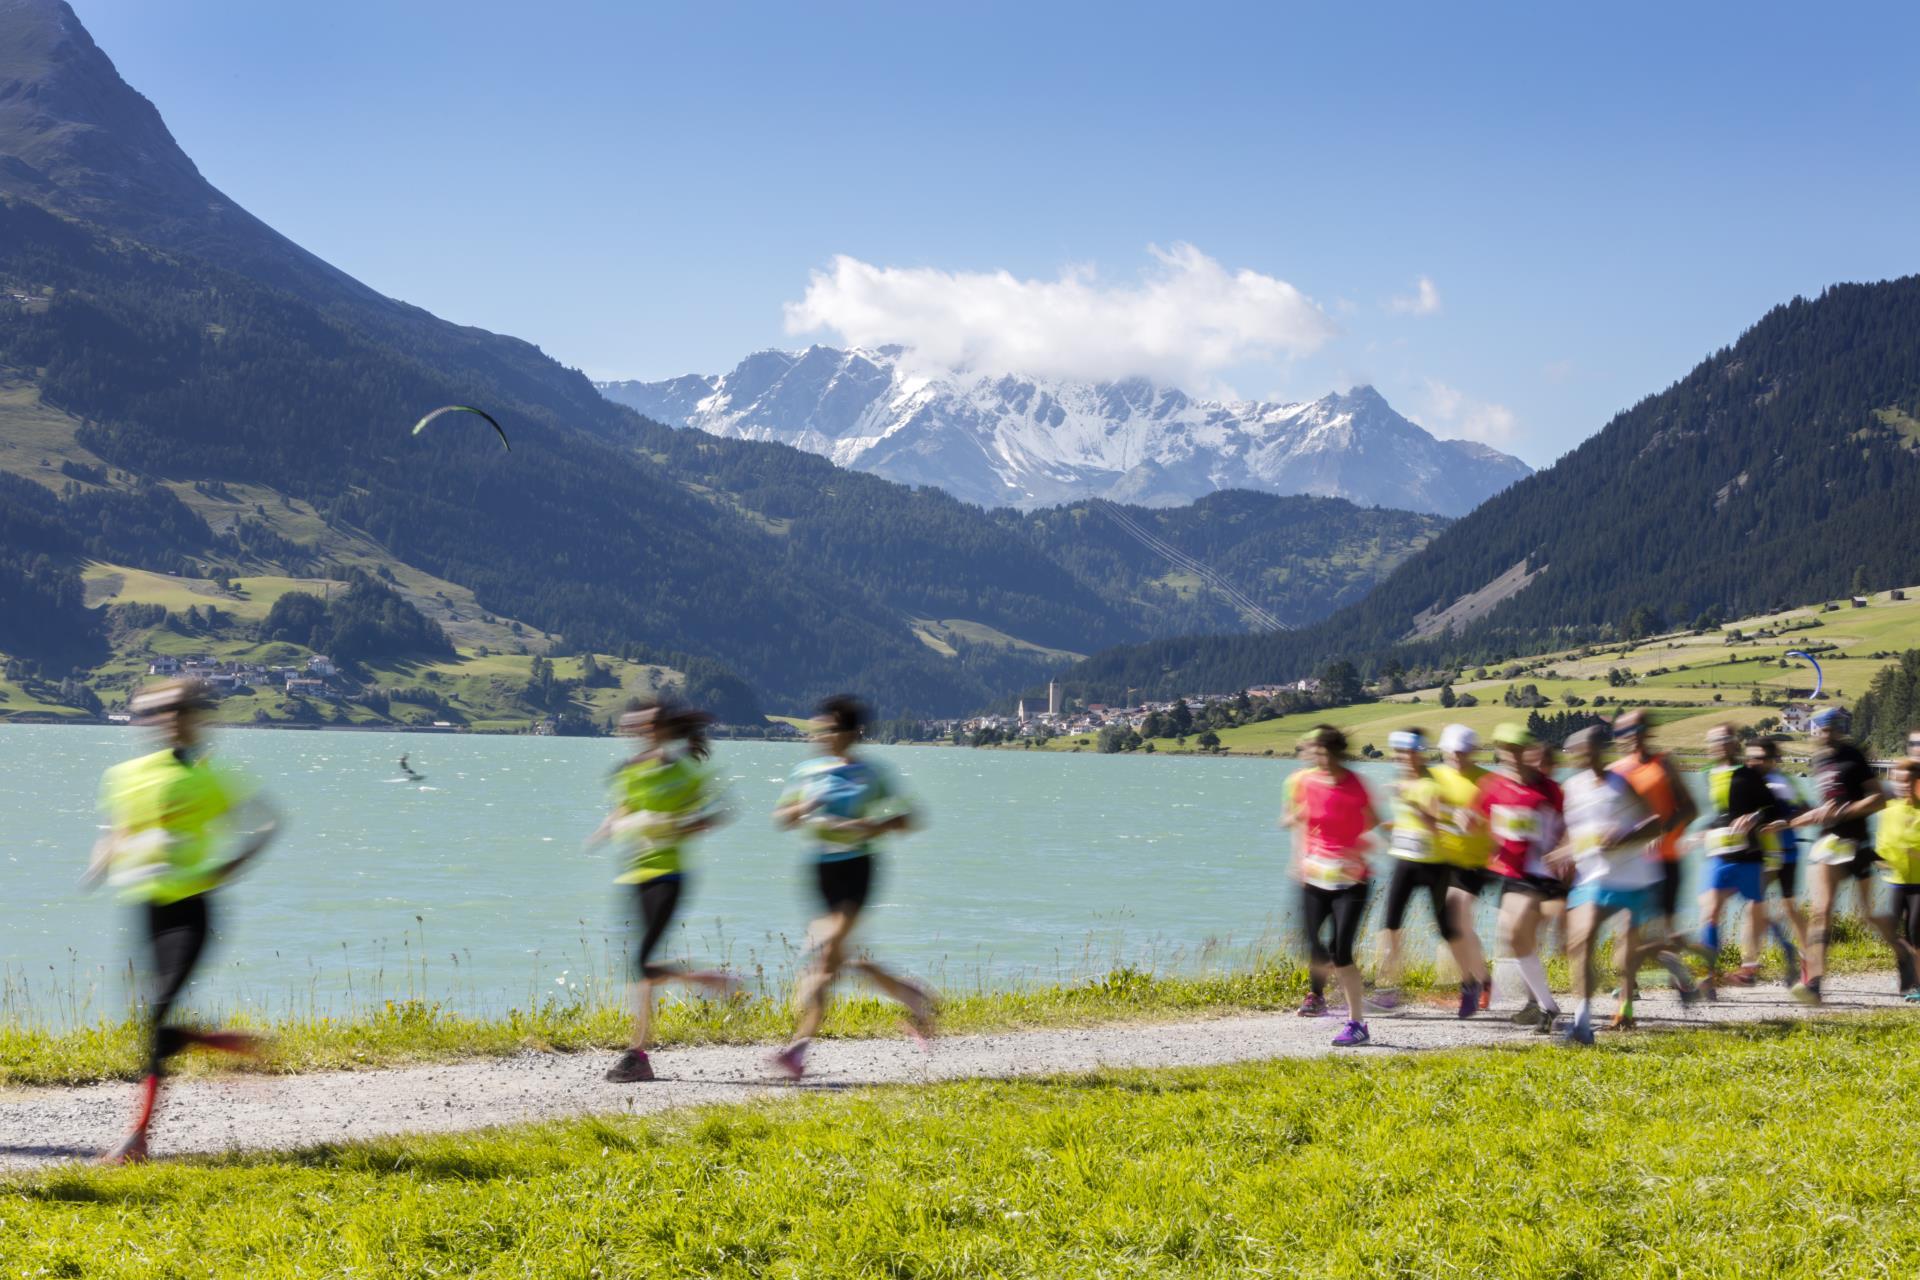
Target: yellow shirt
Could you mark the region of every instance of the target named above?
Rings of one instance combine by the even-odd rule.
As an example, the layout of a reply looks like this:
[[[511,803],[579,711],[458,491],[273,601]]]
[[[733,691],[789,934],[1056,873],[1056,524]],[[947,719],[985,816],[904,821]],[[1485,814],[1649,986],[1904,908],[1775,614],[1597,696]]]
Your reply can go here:
[[[1884,877],[1890,883],[1904,885],[1920,885],[1920,812],[1911,800],[1896,799],[1889,802],[1881,812],[1876,840],[1876,852],[1885,864]]]
[[[1480,779],[1485,776],[1485,770],[1475,767],[1464,773],[1445,764],[1429,769],[1429,777],[1437,789],[1437,806],[1443,815],[1435,830],[1435,852],[1439,860],[1466,869],[1484,869],[1490,861],[1492,850],[1491,836],[1485,829],[1469,833],[1463,814],[1472,810],[1478,798]]]

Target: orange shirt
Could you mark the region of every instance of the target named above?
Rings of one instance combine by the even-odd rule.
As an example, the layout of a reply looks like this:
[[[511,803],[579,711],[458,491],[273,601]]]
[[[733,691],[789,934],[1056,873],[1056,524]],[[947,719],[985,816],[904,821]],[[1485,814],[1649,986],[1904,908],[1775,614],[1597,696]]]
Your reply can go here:
[[[1611,770],[1625,778],[1638,797],[1665,823],[1670,822],[1678,807],[1668,770],[1667,759],[1664,755],[1658,755],[1644,762],[1636,756],[1629,756],[1613,763]],[[1651,844],[1651,853],[1657,860],[1670,862],[1679,860],[1682,831],[1666,830]]]

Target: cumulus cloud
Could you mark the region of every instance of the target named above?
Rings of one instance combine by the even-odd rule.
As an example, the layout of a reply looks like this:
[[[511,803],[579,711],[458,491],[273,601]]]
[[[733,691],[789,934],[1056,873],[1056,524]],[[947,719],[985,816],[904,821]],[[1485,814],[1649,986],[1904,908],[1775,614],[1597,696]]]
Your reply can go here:
[[[1088,268],[1065,269],[1056,280],[1020,279],[1007,272],[958,272],[927,268],[880,267],[843,255],[812,275],[803,299],[786,305],[786,329],[793,334],[829,333],[851,346],[903,345],[922,364],[932,368],[1098,380],[1140,376],[1198,389],[1233,365],[1311,354],[1336,334],[1337,326],[1320,306],[1288,282],[1249,269],[1230,271],[1195,247],[1182,243],[1165,250],[1149,247],[1153,262],[1136,283],[1107,284]]]
[[[1437,433],[1497,446],[1510,442],[1517,430],[1517,417],[1508,407],[1494,402],[1478,400],[1443,382],[1429,378],[1426,382],[1427,391],[1422,423]]]
[[[1386,305],[1391,313],[1422,316],[1437,314],[1441,309],[1441,300],[1437,288],[1431,278],[1423,275],[1417,279],[1415,294],[1392,297]]]

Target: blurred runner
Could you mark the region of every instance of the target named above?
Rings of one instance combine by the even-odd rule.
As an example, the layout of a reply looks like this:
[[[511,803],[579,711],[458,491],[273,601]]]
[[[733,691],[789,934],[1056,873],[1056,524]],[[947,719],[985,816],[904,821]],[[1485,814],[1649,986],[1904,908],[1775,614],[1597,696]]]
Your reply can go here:
[[[174,680],[134,695],[129,707],[137,724],[151,728],[160,738],[160,749],[107,770],[100,795],[111,829],[96,845],[82,884],[90,886],[104,878],[140,913],[150,956],[146,1015],[151,1025],[148,1058],[138,1088],[134,1123],[122,1144],[102,1158],[111,1164],[144,1161],[162,1078],[172,1057],[192,1045],[249,1056],[257,1051],[257,1040],[241,1032],[197,1030],[174,1022],[175,1007],[212,937],[211,892],[232,879],[268,846],[277,828],[277,818],[238,775],[208,759],[202,719],[213,705],[209,691],[197,681]]]
[[[1479,897],[1493,882],[1488,866],[1492,850],[1491,839],[1474,815],[1481,782],[1487,772],[1474,761],[1480,744],[1476,733],[1464,724],[1447,725],[1439,739],[1443,762],[1429,770],[1437,790],[1436,846],[1450,868],[1452,881],[1448,896],[1459,939],[1471,961],[1471,968],[1464,968],[1459,1015],[1463,1019],[1487,1008],[1491,994],[1491,976],[1476,923]],[[1483,975],[1477,985],[1469,979],[1472,974]]]
[[[1612,728],[1622,753],[1611,769],[1623,776],[1645,804],[1661,819],[1661,826],[1651,849],[1663,872],[1655,891],[1661,929],[1676,945],[1683,939],[1678,913],[1682,892],[1681,840],[1684,833],[1698,815],[1698,808],[1671,757],[1653,749],[1651,721],[1643,709],[1631,709],[1616,717]]]
[[[1809,851],[1812,908],[1805,958],[1807,977],[1793,989],[1794,998],[1808,1004],[1820,1004],[1833,909],[1841,887],[1851,881],[1862,916],[1894,949],[1904,991],[1911,984],[1912,962],[1905,946],[1894,935],[1890,919],[1875,914],[1871,879],[1876,858],[1870,839],[1868,819],[1885,805],[1886,797],[1871,763],[1848,738],[1850,719],[1844,708],[1828,707],[1813,716],[1813,730],[1818,749],[1813,760],[1813,774],[1821,803],[1792,821],[1792,827],[1818,827],[1822,832]]]
[[[1808,925],[1805,911],[1797,902],[1800,873],[1800,842],[1790,825],[1780,824],[1762,833],[1766,886],[1777,889],[1781,899],[1781,917],[1769,919],[1768,928],[1783,954],[1783,981],[1790,988],[1804,981],[1801,957],[1807,945]],[[1807,810],[1804,799],[1794,781],[1783,772],[1779,740],[1766,736],[1747,747],[1748,764],[1762,769],[1774,798],[1777,815],[1788,824]],[[1766,916],[1765,904],[1754,904],[1751,913]]]
[[[682,982],[721,997],[738,987],[737,980],[722,971],[691,971],[654,961],[654,955],[677,912],[686,882],[685,845],[722,821],[712,774],[704,765],[711,751],[707,730],[714,718],[701,710],[669,703],[638,708],[621,715],[618,732],[636,740],[637,752],[614,773],[614,809],[589,839],[589,845],[610,838],[621,847],[624,863],[615,883],[633,887],[641,929],[632,984],[634,1019],[629,1047],[604,1077],[612,1083],[647,1082],[655,1078],[648,1053],[657,987]]]
[[[912,810],[887,771],[855,751],[871,719],[866,706],[847,694],[823,700],[812,723],[813,737],[822,752],[797,766],[775,810],[775,821],[784,829],[804,828],[814,843],[815,880],[825,911],[808,930],[813,958],[795,993],[800,1012],[791,1042],[771,1059],[774,1066],[795,1080],[803,1076],[806,1051],[825,1017],[827,994],[843,968],[851,968],[907,1010],[910,1030],[923,1044],[934,1028],[934,999],[917,983],[898,977],[870,959],[848,956],[849,939],[872,893],[880,862],[872,844],[883,835],[910,832],[916,824]]]
[[[1402,931],[1407,908],[1415,893],[1425,893],[1430,904],[1437,931],[1449,948],[1462,975],[1461,1018],[1477,1012],[1478,992],[1487,979],[1477,941],[1469,945],[1459,926],[1459,913],[1450,901],[1454,870],[1445,859],[1438,836],[1441,823],[1449,819],[1440,785],[1426,763],[1426,738],[1421,730],[1408,728],[1392,733],[1388,742],[1401,763],[1402,775],[1397,788],[1390,849],[1395,860],[1387,892],[1384,922],[1386,954],[1382,964],[1382,987],[1367,1000],[1370,1007],[1382,1010],[1396,1009],[1401,1000],[1397,989],[1402,970]]]
[[[1329,974],[1339,983],[1347,1006],[1348,1020],[1333,1042],[1339,1048],[1365,1045],[1371,1036],[1363,1015],[1364,986],[1354,953],[1367,905],[1371,873],[1367,858],[1369,833],[1381,823],[1361,778],[1348,767],[1348,744],[1345,735],[1332,725],[1321,725],[1314,732],[1314,769],[1304,772],[1295,792],[1304,835],[1295,845],[1294,870],[1302,885],[1302,919],[1308,941],[1313,994],[1304,1012],[1325,1010],[1324,989]]]
[[[1499,928],[1502,946],[1514,958],[1533,1001],[1513,1017],[1516,1023],[1549,1033],[1560,1010],[1551,993],[1537,946],[1545,903],[1564,899],[1568,890],[1557,869],[1546,862],[1546,855],[1556,846],[1562,825],[1563,796],[1558,784],[1535,766],[1534,737],[1523,725],[1509,721],[1496,727],[1493,737],[1499,765],[1482,778],[1475,810],[1491,835],[1493,851],[1490,865],[1501,885]]]
[[[1903,993],[1907,1001],[1920,1004],[1920,975],[1913,969],[1913,956],[1920,947],[1920,806],[1915,805],[1920,796],[1920,761],[1911,758],[1894,761],[1889,771],[1890,799],[1881,813],[1876,845],[1891,890],[1894,931],[1899,942],[1906,945],[1909,967],[1902,973]]]
[[[1737,896],[1754,908],[1765,911],[1763,831],[1786,821],[1779,814],[1763,768],[1750,766],[1734,725],[1721,724],[1708,731],[1708,747],[1718,761],[1709,772],[1709,793],[1713,809],[1701,838],[1706,884],[1700,899],[1697,939],[1691,947],[1706,962],[1707,972],[1699,985],[1705,997],[1715,999],[1719,982],[1720,917],[1727,904]],[[1757,980],[1757,958],[1764,935],[1764,917],[1751,910],[1742,913],[1747,925],[1742,955],[1756,958],[1724,979],[1731,985],[1752,986]],[[1764,766],[1764,754],[1755,755]]]

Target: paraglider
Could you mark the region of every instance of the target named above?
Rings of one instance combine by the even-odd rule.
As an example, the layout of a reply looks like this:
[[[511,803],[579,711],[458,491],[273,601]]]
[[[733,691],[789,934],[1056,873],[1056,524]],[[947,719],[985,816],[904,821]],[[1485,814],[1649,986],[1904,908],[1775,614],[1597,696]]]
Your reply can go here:
[[[418,435],[428,424],[444,414],[460,412],[476,415],[490,424],[499,436],[504,447],[510,452],[510,446],[503,428],[491,415],[478,407],[467,405],[448,405],[431,411],[415,424],[411,434]]]
[[[1815,675],[1815,684],[1809,698],[1816,700],[1820,697],[1823,686],[1823,672],[1816,659],[1808,652],[1801,650],[1790,650],[1785,653],[1785,657],[1802,659],[1813,668]]]

